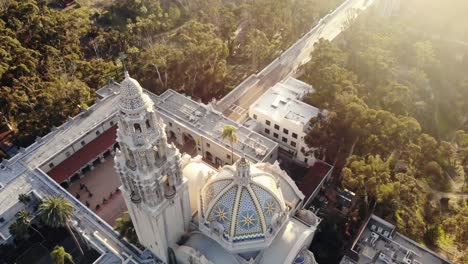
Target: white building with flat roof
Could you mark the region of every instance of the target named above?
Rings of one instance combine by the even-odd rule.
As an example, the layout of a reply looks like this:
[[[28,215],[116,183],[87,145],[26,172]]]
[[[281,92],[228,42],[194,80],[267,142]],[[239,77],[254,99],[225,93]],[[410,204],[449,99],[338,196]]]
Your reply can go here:
[[[373,214],[367,220],[356,238],[350,249],[340,262],[340,264],[369,264],[392,263],[423,264],[452,264],[452,262],[440,256],[436,253],[399,233],[394,225]]]
[[[256,131],[269,138],[277,142],[284,151],[292,157],[301,162],[311,165],[315,162],[315,158],[305,143],[304,139],[310,126],[310,119],[318,115],[319,109],[303,102],[302,99],[306,94],[314,92],[312,86],[294,78],[290,77],[272,87],[259,98],[249,109],[249,117],[256,121]]]

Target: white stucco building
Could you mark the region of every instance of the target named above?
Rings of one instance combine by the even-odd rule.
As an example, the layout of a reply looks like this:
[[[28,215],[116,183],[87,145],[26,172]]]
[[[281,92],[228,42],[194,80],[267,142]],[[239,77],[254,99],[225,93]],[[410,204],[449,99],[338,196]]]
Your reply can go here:
[[[305,143],[304,138],[310,126],[310,119],[318,115],[319,109],[303,102],[302,98],[307,94],[315,91],[310,85],[291,77],[277,84],[264,93],[249,109],[249,117],[257,122],[255,130],[265,136],[277,142],[282,150],[287,154],[299,161],[313,166],[315,158]]]
[[[140,242],[166,263],[171,263],[175,257],[179,263],[224,264],[260,263],[265,264],[306,263],[315,263],[313,255],[307,248],[311,242],[319,220],[313,213],[302,208],[304,196],[293,181],[279,166],[277,162],[273,164],[266,162],[252,163],[244,156],[237,160],[235,164],[222,166],[217,170],[201,160],[201,156],[192,158],[188,155],[181,156],[175,145],[168,143],[164,124],[161,117],[156,113],[154,103],[135,80],[127,75],[121,86],[118,117],[117,141],[120,146],[115,157],[116,168],[121,178],[123,194]]]

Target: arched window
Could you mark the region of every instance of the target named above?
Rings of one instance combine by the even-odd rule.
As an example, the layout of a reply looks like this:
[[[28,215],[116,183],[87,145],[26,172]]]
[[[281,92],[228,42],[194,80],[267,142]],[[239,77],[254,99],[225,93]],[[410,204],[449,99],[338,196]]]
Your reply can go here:
[[[151,126],[149,121],[147,118],[146,122],[146,126],[147,128],[151,128]]]
[[[136,132],[140,132],[141,133],[142,132],[141,128],[139,124],[135,123],[134,126],[134,128]]]

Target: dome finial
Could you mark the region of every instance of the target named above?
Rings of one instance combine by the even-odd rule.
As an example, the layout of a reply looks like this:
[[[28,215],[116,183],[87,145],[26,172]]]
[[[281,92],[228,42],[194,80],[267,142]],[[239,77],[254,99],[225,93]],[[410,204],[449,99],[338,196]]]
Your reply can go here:
[[[251,179],[250,170],[250,164],[246,158],[244,153],[241,158],[236,162],[236,169],[235,178],[238,179],[241,184],[247,184],[249,183]]]

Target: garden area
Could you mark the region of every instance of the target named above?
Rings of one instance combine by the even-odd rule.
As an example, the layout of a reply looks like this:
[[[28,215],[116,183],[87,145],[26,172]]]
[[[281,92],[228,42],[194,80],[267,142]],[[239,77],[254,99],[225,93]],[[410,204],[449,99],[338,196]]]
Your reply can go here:
[[[53,261],[52,253],[57,245],[63,249],[65,254],[63,254],[65,259],[67,254],[71,255],[71,258],[75,264],[82,264],[93,263],[100,255],[98,252],[91,248],[83,247],[84,255],[81,254],[69,232],[64,228],[51,228],[47,226],[38,227],[38,225],[33,224],[42,235],[42,236],[31,229],[28,230],[28,239],[14,240],[14,243],[10,244],[0,245],[0,257],[4,263],[31,264],[61,263]]]
[[[24,204],[26,209],[23,209],[17,212],[13,221],[9,227],[9,232],[11,237],[6,244],[0,245],[0,263],[34,264],[45,263],[51,263],[58,264],[69,263],[82,264],[93,263],[100,255],[98,252],[89,246],[79,233],[74,231],[70,223],[73,210],[72,204],[66,199],[59,197],[48,197],[41,201],[32,194],[20,194],[19,199],[20,203]]]

